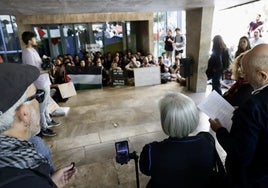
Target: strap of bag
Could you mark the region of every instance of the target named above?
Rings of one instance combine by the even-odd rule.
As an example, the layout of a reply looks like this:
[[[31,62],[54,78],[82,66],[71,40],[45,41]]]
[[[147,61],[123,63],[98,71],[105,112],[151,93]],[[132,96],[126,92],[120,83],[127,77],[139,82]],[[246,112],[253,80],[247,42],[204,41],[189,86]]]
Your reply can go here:
[[[218,153],[215,146],[215,141],[211,134],[207,132],[201,132],[197,134],[200,135],[201,135],[205,137],[211,144],[214,149],[215,157],[215,159],[214,170],[220,174],[221,175],[225,176],[226,174],[226,172],[222,162]]]

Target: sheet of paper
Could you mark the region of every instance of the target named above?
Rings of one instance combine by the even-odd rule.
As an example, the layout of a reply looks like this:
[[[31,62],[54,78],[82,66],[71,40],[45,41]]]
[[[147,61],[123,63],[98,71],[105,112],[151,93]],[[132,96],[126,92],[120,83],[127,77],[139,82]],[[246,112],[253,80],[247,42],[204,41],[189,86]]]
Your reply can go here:
[[[203,100],[198,106],[199,109],[212,119],[218,118],[223,126],[230,132],[232,121],[231,119],[233,115],[234,107],[229,103],[221,96],[214,90],[208,95],[208,97]]]

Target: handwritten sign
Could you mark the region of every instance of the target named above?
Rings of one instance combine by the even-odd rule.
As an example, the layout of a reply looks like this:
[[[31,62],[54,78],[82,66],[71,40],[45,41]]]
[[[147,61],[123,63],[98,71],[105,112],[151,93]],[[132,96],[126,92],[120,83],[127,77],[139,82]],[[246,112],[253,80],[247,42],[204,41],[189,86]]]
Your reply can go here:
[[[112,70],[111,72],[112,82],[113,86],[122,86],[127,84],[127,79],[126,74],[124,70]]]

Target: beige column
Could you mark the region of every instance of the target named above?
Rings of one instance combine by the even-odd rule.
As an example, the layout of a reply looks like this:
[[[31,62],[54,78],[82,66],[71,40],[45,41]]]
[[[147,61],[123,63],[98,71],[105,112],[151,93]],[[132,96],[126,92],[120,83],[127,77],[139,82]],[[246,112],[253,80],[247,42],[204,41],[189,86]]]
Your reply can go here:
[[[188,85],[188,89],[194,92],[205,92],[207,83],[207,78],[205,73],[209,56],[209,52],[211,44],[211,35],[213,19],[214,7],[208,7],[204,8],[200,8],[188,10],[186,12],[186,23],[187,41],[186,50],[187,56],[193,59],[194,63],[192,67],[193,68],[192,72],[193,72],[189,79]]]

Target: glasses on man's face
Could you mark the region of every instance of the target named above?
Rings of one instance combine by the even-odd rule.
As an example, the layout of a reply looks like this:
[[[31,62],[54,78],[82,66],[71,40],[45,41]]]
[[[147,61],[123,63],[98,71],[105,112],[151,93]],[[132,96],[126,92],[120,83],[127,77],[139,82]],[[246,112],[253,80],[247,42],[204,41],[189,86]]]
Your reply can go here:
[[[29,97],[24,101],[27,102],[32,100],[35,99],[40,103],[42,103],[44,101],[45,91],[43,90],[38,89],[34,95]]]

